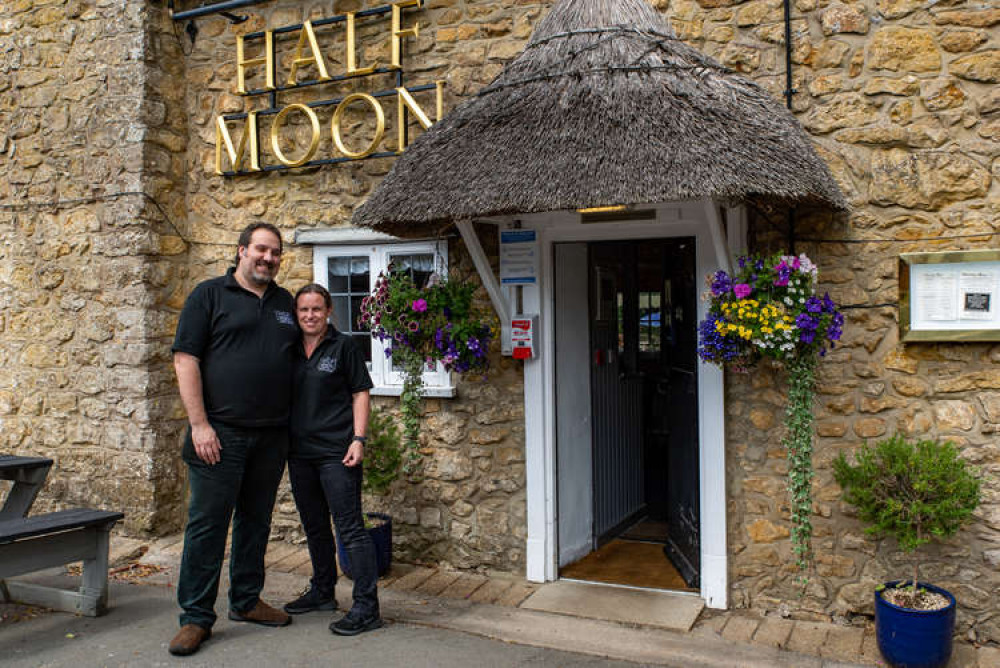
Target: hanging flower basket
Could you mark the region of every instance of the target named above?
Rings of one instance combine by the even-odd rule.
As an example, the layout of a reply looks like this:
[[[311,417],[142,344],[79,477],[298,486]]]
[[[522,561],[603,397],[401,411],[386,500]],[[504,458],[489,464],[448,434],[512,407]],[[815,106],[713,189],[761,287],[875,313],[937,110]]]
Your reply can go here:
[[[791,498],[792,542],[798,566],[805,570],[810,557],[811,521],[812,446],[814,417],[815,375],[817,362],[841,337],[844,318],[828,294],[816,296],[817,267],[803,254],[797,257],[784,255],[740,257],[733,276],[720,270],[708,278],[708,313],[700,325],[699,357],[703,360],[737,372],[749,372],[764,358],[783,363],[788,373],[788,400],[785,419],[786,433],[783,441],[789,462],[789,493]]]
[[[402,369],[403,383],[401,406],[405,447],[407,452],[403,470],[412,474],[419,457],[419,424],[423,372],[440,362],[448,372],[485,374],[489,367],[488,349],[496,330],[493,317],[477,309],[474,304],[475,285],[465,281],[443,281],[433,274],[425,286],[416,286],[409,272],[395,270],[390,266],[389,274],[379,274],[373,293],[362,300],[360,324],[386,345],[386,355]]]

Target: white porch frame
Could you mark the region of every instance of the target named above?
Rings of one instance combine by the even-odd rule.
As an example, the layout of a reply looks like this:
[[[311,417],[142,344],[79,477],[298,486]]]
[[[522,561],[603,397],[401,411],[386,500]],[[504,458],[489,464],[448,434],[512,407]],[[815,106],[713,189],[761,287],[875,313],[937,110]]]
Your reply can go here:
[[[541,266],[538,285],[523,288],[523,311],[540,315],[540,357],[525,362],[524,377],[527,513],[526,578],[532,581],[543,582],[558,578],[555,397],[553,391],[555,374],[553,244],[559,242],[678,237],[694,237],[696,241],[696,270],[701,277],[728,266],[733,253],[742,250],[744,238],[720,238],[722,229],[714,203],[703,201],[658,206],[654,221],[581,224],[579,213],[558,212],[520,217],[521,226],[538,231]],[[701,528],[701,596],[710,608],[727,608],[728,578],[727,570],[724,401],[723,373],[716,366],[700,363],[698,376]],[[727,212],[734,222],[742,221],[742,211],[734,209]],[[704,318],[706,305],[699,299],[698,318]]]

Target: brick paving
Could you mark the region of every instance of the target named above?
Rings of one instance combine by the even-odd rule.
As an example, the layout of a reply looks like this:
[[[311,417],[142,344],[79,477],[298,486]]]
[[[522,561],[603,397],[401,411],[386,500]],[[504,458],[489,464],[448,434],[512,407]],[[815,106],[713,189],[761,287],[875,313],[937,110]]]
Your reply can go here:
[[[717,611],[707,609],[688,635],[695,637],[721,639],[731,643],[763,646],[820,657],[824,660],[878,666],[885,665],[879,654],[873,628],[864,628],[760,616],[745,610]],[[409,591],[422,596],[469,600],[473,602],[509,607],[518,607],[541,586],[506,574],[489,576],[481,574],[400,563],[394,563],[389,573],[379,579],[380,588]],[[266,560],[269,570],[303,576],[311,576],[311,567],[306,546],[279,542],[271,543]],[[1000,647],[977,647],[963,643],[956,643],[954,656],[950,665],[966,668],[1000,668]],[[182,541],[180,536],[170,536],[157,541],[143,559],[156,563],[164,562],[164,555],[176,557],[181,553]]]

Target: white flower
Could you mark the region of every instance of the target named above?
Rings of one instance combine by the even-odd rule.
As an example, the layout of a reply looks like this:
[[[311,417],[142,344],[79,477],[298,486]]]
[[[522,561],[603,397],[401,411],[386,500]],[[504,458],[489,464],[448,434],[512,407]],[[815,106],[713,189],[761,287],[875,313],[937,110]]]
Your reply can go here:
[[[811,274],[813,279],[815,280],[818,274],[818,269],[815,264],[811,261],[805,253],[799,254],[800,267],[799,272]]]
[[[783,298],[783,301],[786,305],[791,306],[793,305],[793,301],[791,298],[787,296]]]

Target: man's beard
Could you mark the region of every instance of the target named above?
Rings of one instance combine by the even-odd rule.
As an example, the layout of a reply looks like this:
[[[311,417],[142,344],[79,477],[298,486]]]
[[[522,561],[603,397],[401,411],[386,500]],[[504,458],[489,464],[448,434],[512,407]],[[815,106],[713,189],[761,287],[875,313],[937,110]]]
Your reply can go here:
[[[267,273],[262,273],[260,269],[255,265],[249,268],[248,277],[253,283],[260,285],[266,285],[270,283],[273,277],[274,271],[270,268],[263,270]]]

